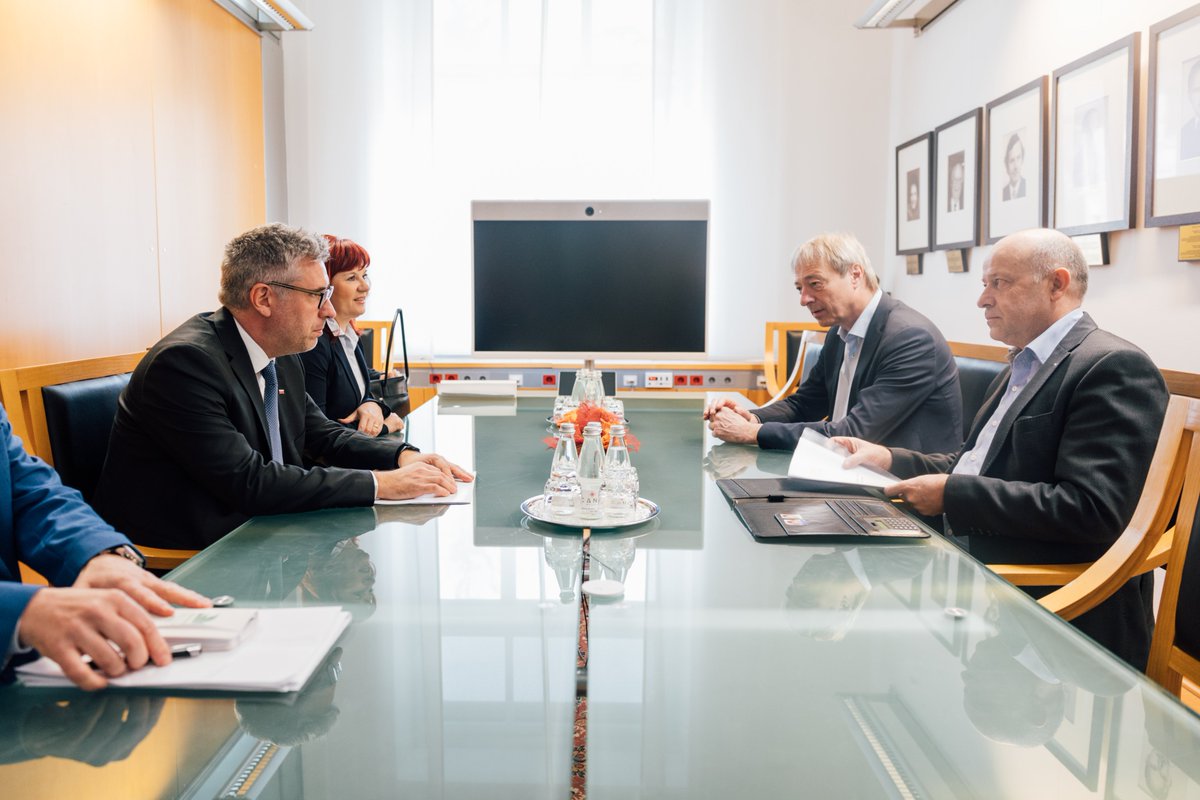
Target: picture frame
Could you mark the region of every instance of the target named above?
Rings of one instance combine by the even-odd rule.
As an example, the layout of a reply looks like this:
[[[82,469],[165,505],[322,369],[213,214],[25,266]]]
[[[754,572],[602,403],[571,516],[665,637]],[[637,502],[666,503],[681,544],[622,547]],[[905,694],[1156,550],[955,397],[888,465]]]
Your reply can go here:
[[[960,249],[974,247],[979,241],[979,210],[981,165],[982,107],[967,112],[937,127],[934,132],[934,177],[933,250]]]
[[[1151,26],[1149,33],[1149,60],[1144,223],[1146,227],[1200,223],[1200,4]]]
[[[1011,233],[1026,229],[1044,227],[1046,223],[1046,159],[1048,144],[1048,95],[1049,77],[1044,75],[999,97],[985,106],[986,156],[983,171],[983,195],[986,199],[984,219],[984,242],[990,244]]]
[[[933,185],[932,172],[932,132],[927,132],[896,147],[895,163],[896,193],[896,254],[901,255],[916,255],[929,251],[932,238],[932,223],[930,209],[930,198]]]
[[[1050,143],[1051,182],[1048,203],[1054,227],[1070,236],[1129,229],[1133,223],[1136,172],[1133,155],[1137,149],[1138,72],[1140,33],[1134,33],[1053,71],[1051,83],[1053,133]]]

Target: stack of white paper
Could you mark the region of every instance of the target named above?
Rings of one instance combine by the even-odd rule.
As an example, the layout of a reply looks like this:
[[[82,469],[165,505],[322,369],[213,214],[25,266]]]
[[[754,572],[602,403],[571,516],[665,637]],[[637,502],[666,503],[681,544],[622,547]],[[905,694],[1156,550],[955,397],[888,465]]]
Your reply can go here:
[[[294,608],[258,609],[257,626],[239,646],[222,652],[204,651],[197,657],[177,659],[165,667],[147,666],[137,671],[109,680],[111,685],[126,688],[166,688],[225,691],[284,692],[298,691],[303,687],[350,622],[351,616],[339,606]],[[24,685],[61,687],[72,685],[56,664],[45,657],[16,669]]]
[[[466,482],[456,481],[457,490],[455,494],[442,496],[431,494],[427,494],[404,500],[396,500],[380,499],[375,501],[375,505],[459,505],[472,503],[474,492],[474,482]]]
[[[880,488],[900,482],[899,478],[880,468],[865,464],[847,469],[842,466],[849,453],[846,449],[834,443],[831,439],[810,429],[804,429],[794,453],[788,469],[788,476],[813,481],[875,487]]]

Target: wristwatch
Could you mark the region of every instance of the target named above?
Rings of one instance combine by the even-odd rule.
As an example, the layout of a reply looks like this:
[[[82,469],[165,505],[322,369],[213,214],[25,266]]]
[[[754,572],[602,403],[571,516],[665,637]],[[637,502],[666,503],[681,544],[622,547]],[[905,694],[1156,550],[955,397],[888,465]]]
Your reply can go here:
[[[118,545],[102,551],[102,554],[111,554],[116,555],[131,561],[136,564],[139,568],[145,568],[145,558],[138,552],[128,545]]]

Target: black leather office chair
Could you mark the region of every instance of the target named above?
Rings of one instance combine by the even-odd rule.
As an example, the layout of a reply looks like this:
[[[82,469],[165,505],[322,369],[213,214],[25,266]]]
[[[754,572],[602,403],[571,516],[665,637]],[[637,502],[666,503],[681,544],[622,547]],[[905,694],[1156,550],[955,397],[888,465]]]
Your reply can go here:
[[[958,367],[963,409],[963,439],[966,440],[975,417],[985,402],[988,388],[997,375],[1007,366],[1006,362],[995,361],[962,356],[954,356]]]
[[[130,380],[130,374],[120,374],[43,387],[42,394],[45,408],[47,429],[55,468],[65,484],[79,490],[89,503],[96,487],[105,458],[120,394]]]

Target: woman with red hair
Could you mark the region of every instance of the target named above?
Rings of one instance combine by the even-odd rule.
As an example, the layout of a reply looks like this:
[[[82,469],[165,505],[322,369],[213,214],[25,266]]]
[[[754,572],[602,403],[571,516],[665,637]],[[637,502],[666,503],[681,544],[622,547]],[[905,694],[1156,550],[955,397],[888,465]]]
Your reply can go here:
[[[402,430],[404,422],[384,402],[371,396],[369,389],[371,374],[353,322],[365,312],[365,301],[371,287],[368,272],[370,257],[366,250],[356,242],[325,234],[331,248],[326,268],[333,291],[331,301],[336,315],[326,321],[326,329],[313,349],[301,355],[305,368],[307,392],[326,415],[367,435],[374,436]]]

